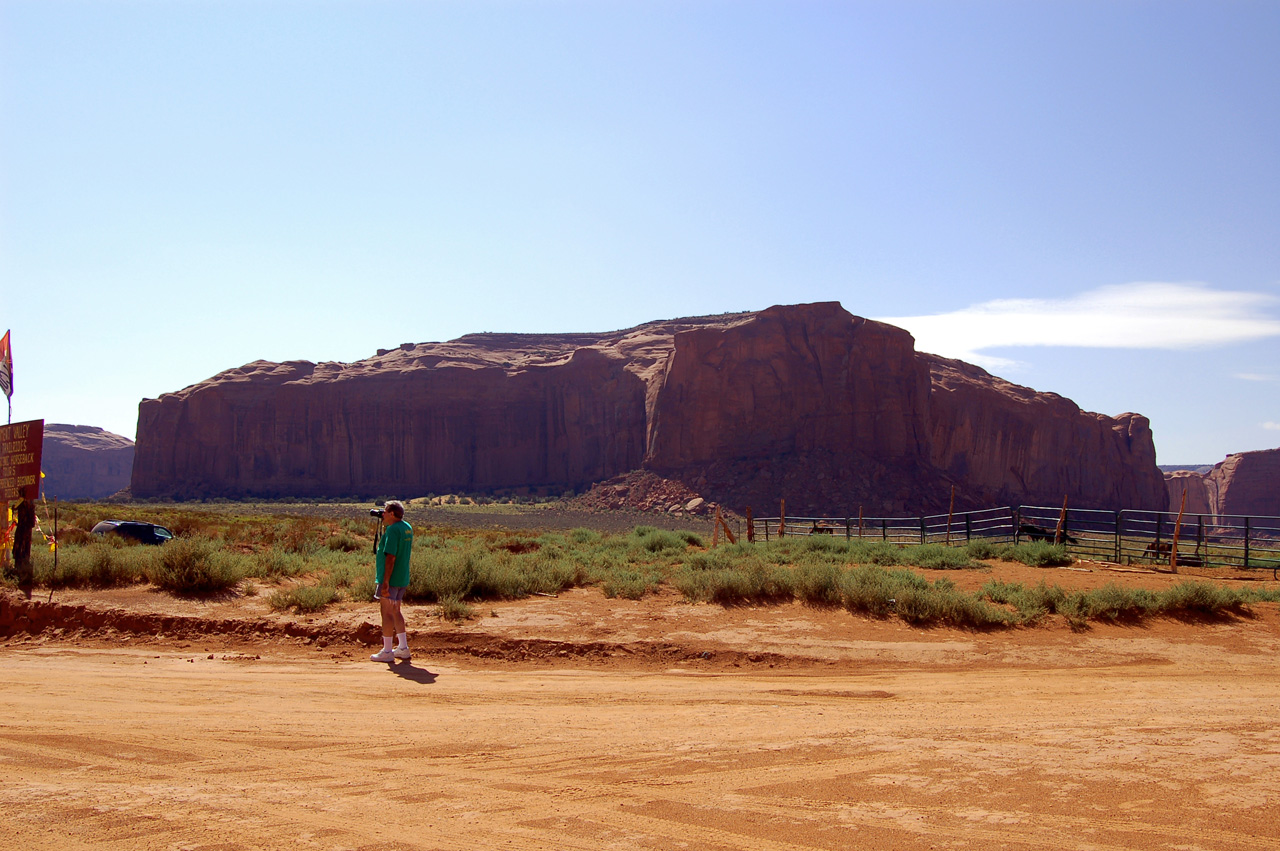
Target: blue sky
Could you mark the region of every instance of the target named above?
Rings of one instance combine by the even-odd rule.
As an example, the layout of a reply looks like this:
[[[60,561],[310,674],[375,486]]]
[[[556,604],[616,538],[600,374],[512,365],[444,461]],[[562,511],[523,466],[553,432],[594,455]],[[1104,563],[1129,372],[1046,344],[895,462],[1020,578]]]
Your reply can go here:
[[[856,315],[891,319],[916,333],[920,348],[976,361],[1010,380],[1070,397],[1088,410],[1151,416],[1160,463],[1211,463],[1232,452],[1280,446],[1280,3],[1220,2],[279,2],[0,2],[0,326],[14,330],[14,418],[99,425],[133,438],[138,402],[256,359],[355,360],[401,343],[442,340],[477,331],[605,331],[663,318],[835,299]]]

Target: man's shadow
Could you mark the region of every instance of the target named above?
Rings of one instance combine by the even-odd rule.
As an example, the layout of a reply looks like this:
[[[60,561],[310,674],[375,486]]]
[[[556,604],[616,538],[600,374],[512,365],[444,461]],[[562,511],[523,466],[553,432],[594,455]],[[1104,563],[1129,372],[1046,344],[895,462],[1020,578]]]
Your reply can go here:
[[[391,672],[404,679],[421,684],[433,684],[438,676],[424,668],[414,667],[410,661],[400,661],[395,663],[388,663],[387,667]]]

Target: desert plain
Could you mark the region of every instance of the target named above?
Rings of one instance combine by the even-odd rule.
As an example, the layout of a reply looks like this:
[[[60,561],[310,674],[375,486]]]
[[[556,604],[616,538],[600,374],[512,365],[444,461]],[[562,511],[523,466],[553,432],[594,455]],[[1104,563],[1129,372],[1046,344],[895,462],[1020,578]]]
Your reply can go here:
[[[473,620],[451,625],[426,605],[406,608],[415,656],[391,666],[368,661],[373,604],[345,602],[313,617],[272,613],[260,596],[178,599],[143,587],[56,592],[52,604],[67,622],[0,640],[0,841],[11,848],[203,851],[242,849],[841,849],[1274,849],[1280,839],[1280,612],[1274,602],[1214,620],[1157,619],[1076,629],[1052,618],[1037,627],[980,631],[919,627],[798,604],[732,607],[688,603],[671,591],[632,600],[607,600],[596,587],[479,606]],[[947,572],[962,587],[992,579],[1082,587],[1109,583],[1157,589],[1188,577],[1089,562],[1058,570],[995,562],[988,571]],[[77,630],[74,617],[86,610],[112,613],[111,627]],[[1273,587],[1270,573],[1232,580]]]

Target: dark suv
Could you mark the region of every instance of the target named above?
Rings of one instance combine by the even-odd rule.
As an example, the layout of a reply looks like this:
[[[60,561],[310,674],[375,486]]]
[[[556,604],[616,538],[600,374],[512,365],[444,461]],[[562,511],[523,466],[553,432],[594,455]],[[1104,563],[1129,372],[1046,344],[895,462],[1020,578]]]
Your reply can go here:
[[[91,529],[92,534],[102,535],[115,534],[144,544],[155,545],[163,544],[174,537],[172,532],[165,527],[149,523],[136,521],[106,520],[98,523]]]

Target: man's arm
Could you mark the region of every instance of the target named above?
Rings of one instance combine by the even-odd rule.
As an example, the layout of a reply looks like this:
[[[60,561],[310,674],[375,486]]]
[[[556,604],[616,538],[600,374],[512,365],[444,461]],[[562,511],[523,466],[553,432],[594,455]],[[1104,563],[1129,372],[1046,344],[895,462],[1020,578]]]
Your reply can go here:
[[[379,589],[379,596],[386,596],[388,592],[390,578],[394,568],[395,556],[389,552],[384,555],[384,577]]]

